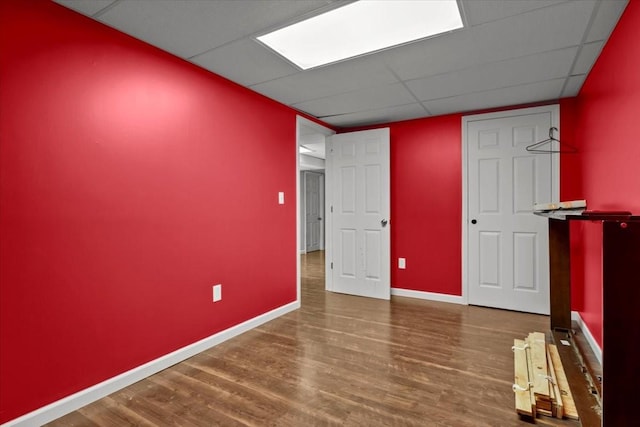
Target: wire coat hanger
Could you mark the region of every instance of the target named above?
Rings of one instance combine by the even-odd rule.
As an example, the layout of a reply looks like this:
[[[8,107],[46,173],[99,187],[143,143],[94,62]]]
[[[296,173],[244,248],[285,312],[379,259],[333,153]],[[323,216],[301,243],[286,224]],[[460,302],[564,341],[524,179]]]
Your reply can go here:
[[[555,127],[549,127],[549,137],[546,139],[535,143],[525,147],[526,151],[530,152],[541,153],[575,153],[578,151],[577,148],[565,143],[563,143],[558,139],[554,137],[554,131],[558,133],[558,129]],[[558,142],[559,150],[549,149],[541,149],[540,147],[546,144],[550,144],[554,142]]]

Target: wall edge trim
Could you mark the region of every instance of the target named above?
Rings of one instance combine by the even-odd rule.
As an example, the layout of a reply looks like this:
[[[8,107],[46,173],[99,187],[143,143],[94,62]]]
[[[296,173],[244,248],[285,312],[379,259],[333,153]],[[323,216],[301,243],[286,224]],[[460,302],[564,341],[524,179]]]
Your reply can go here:
[[[399,288],[391,288],[391,295],[394,296],[406,297],[420,299],[433,301],[466,305],[466,302],[462,296],[453,295],[436,293],[421,291],[412,290]]]
[[[602,364],[602,349],[601,349],[587,325],[583,320],[579,312],[575,311],[571,311],[571,316],[572,320],[576,322],[580,330],[584,335],[591,349],[594,353],[601,366]]]
[[[265,323],[300,308],[300,301],[296,300],[250,319],[172,352],[80,391],[2,424],[1,427],[25,427],[44,424],[61,417],[93,402],[180,362],[201,352],[213,347]]]

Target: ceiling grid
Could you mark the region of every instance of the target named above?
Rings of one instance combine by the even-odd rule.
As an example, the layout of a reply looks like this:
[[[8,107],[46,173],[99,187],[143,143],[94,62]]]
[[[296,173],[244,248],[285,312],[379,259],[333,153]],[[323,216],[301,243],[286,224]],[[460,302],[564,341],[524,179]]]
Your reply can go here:
[[[310,70],[302,71],[257,41],[256,37],[273,30],[349,3],[342,0],[191,0],[187,1],[91,0],[55,0],[61,4],[291,107],[321,119],[337,127],[360,126],[439,115],[555,100],[577,94],[627,4],[628,0],[458,0],[466,27],[451,32]]]

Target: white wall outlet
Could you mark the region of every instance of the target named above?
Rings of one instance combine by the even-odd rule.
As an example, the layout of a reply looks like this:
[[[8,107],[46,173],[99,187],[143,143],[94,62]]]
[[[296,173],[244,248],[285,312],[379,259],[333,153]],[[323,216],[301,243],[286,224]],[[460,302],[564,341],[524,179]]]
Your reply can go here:
[[[401,269],[406,269],[406,259],[404,258],[398,258],[398,268]]]
[[[217,302],[221,300],[222,299],[222,295],[221,284],[217,284],[213,286],[213,302]]]
[[[278,195],[278,203],[282,205],[285,203],[285,196],[284,192],[279,192]]]

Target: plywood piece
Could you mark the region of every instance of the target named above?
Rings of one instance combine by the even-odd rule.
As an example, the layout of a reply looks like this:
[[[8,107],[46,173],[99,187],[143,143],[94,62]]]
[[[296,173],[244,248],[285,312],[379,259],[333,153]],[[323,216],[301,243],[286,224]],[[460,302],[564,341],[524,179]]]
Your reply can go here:
[[[530,347],[530,355],[534,373],[532,381],[533,385],[533,392],[535,397],[543,401],[550,402],[550,396],[546,350],[546,341],[544,333],[538,332],[533,332],[528,335],[527,341]],[[542,404],[545,409],[551,410],[551,405]]]
[[[531,393],[529,389],[529,378],[527,360],[527,352],[525,349],[525,340],[514,339],[514,346],[513,350],[514,354],[514,370],[515,376],[514,385],[515,403],[516,413],[533,417],[534,413],[531,400]]]
[[[526,351],[527,367],[528,377],[532,387],[533,380],[534,376],[534,371],[532,361],[531,352],[531,348],[528,344],[526,339],[524,342],[526,348],[525,353]],[[537,406],[536,403],[536,399],[532,388],[530,388],[530,399],[532,410],[532,415],[535,419]]]
[[[536,408],[537,413],[538,413],[545,416],[549,417],[553,417],[553,415],[552,411],[539,408]]]
[[[551,343],[548,347],[552,362],[554,366],[555,373],[559,390],[562,400],[564,417],[577,420],[579,419],[577,410],[575,404],[564,370],[561,359],[556,346]]]
[[[562,419],[564,415],[563,412],[563,406],[561,394],[558,384],[557,377],[555,371],[555,366],[552,359],[549,348],[547,345],[547,359],[549,367],[549,373],[552,379],[552,385],[550,389],[553,405],[552,411],[554,416],[557,418]]]
[[[553,403],[550,399],[541,399],[540,397],[536,397],[536,410],[540,410],[541,409],[550,412],[553,410]]]
[[[561,399],[562,398],[557,395],[556,395],[553,384],[550,384],[550,394],[552,407],[551,408],[552,417],[558,418],[558,412],[557,399]],[[548,368],[551,369],[551,367]]]

